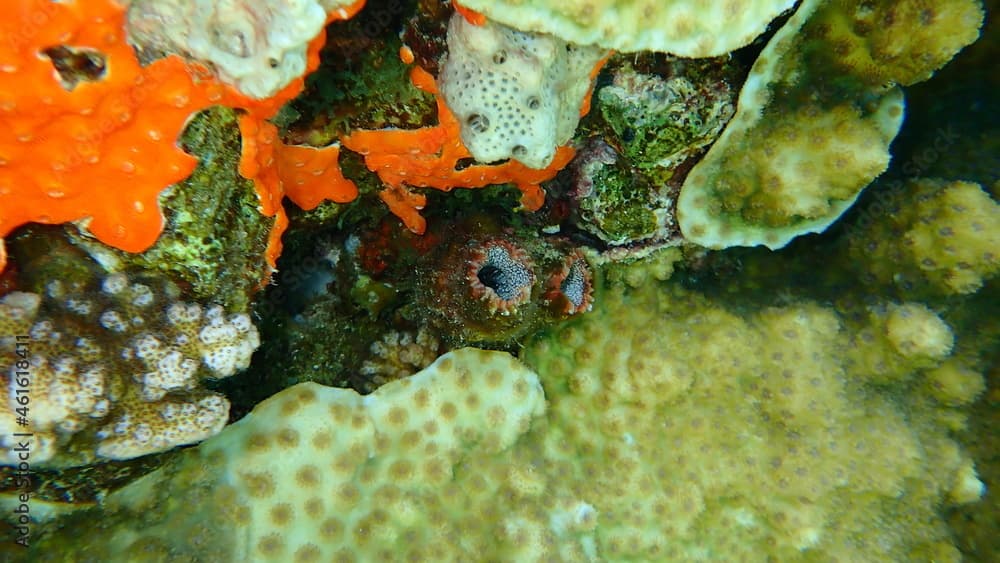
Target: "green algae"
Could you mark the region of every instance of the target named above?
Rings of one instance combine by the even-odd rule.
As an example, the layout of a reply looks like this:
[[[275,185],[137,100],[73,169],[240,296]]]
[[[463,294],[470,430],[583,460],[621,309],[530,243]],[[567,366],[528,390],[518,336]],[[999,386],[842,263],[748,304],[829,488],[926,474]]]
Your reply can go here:
[[[191,298],[223,304],[230,311],[248,310],[252,295],[267,277],[268,267],[264,258],[268,237],[275,219],[262,216],[252,182],[239,175],[238,168],[241,147],[236,111],[216,106],[195,116],[182,137],[182,147],[199,157],[199,164],[190,177],[166,190],[160,199],[166,218],[164,231],[152,247],[140,254],[116,253],[127,269],[141,269],[147,272],[157,272],[183,286]]]

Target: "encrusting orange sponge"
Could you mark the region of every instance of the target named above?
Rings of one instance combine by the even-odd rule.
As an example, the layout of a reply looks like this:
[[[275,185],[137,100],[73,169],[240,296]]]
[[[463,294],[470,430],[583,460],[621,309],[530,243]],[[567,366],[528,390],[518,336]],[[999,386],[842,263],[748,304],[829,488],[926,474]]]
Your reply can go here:
[[[339,202],[353,198],[357,190],[346,179],[332,188],[324,184],[335,165],[339,147],[324,149],[282,149],[272,125],[264,121],[303,88],[301,77],[268,100],[253,100],[216,81],[206,70],[172,55],[142,67],[124,37],[125,6],[113,0],[84,0],[57,2],[46,0],[14,0],[7,9],[0,26],[0,132],[0,239],[27,221],[52,224],[87,219],[86,228],[102,242],[125,251],[140,252],[154,244],[165,224],[157,199],[162,190],[190,175],[198,160],[182,151],[176,142],[193,113],[217,104],[245,109],[240,130],[254,129],[270,140],[278,156],[247,165],[248,159],[258,160],[258,152],[244,145],[242,168],[255,183],[265,215],[277,215],[268,256],[272,268],[280,248],[280,235],[287,221],[279,203],[287,187],[297,201],[316,201],[312,189],[323,186],[323,193]],[[95,78],[64,86],[55,62],[47,54],[57,47],[101,61],[103,67]],[[322,32],[309,47],[309,71],[317,67],[319,50],[325,38]],[[331,15],[331,20],[351,18],[365,2],[361,1]],[[7,259],[0,251],[0,271]]]
[[[327,199],[340,203],[352,201],[357,196],[358,190],[353,182],[342,175],[339,166],[339,144],[321,148],[285,145],[280,140],[277,129],[272,123],[251,114],[241,116],[239,123],[243,144],[239,171],[241,175],[254,181],[261,204],[261,213],[267,216],[277,215],[275,224],[271,231],[267,253],[268,262],[273,268],[281,250],[281,235],[289,222],[281,204],[282,197],[286,196],[302,209],[311,210]]]
[[[393,213],[414,233],[423,234],[426,228],[426,221],[419,213],[426,203],[426,196],[410,191],[407,186],[432,188],[448,192],[456,187],[477,188],[498,184],[512,183],[522,192],[521,205],[528,210],[537,210],[544,202],[544,193],[539,184],[554,177],[574,156],[575,150],[569,146],[559,147],[550,165],[544,169],[533,169],[513,160],[496,165],[476,164],[457,170],[460,160],[472,157],[461,141],[458,121],[437,91],[433,76],[418,66],[411,70],[411,81],[420,89],[436,95],[439,125],[413,130],[401,130],[393,129],[356,131],[340,140],[344,146],[363,155],[367,167],[378,175],[387,186],[379,195]]]

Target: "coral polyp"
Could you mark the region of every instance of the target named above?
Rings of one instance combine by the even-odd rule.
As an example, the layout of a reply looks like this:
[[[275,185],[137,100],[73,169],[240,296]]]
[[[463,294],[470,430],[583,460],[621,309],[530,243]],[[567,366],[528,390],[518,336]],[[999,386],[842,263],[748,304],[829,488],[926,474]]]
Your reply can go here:
[[[472,342],[506,342],[528,331],[537,312],[536,271],[533,249],[529,251],[521,239],[502,233],[482,233],[477,235],[467,234],[456,242],[442,246],[422,260],[420,269],[427,268],[428,275],[422,277],[414,302],[418,317],[430,322],[440,331],[445,340],[453,343]]]
[[[548,288],[544,298],[550,307],[552,312],[558,316],[567,316],[589,311],[593,303],[593,282],[591,270],[586,260],[579,250],[573,252],[564,259],[560,268],[549,277]]]
[[[532,271],[533,262],[524,249],[504,240],[492,240],[472,249],[466,278],[473,298],[483,301],[491,314],[509,315],[529,300],[535,277]]]

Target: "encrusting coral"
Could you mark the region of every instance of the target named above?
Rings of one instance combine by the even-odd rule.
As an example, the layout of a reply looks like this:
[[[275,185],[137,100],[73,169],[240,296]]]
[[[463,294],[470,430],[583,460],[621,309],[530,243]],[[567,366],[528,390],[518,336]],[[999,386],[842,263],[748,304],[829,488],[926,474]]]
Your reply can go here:
[[[886,169],[889,161],[889,144],[900,128],[904,112],[902,92],[894,85],[925,79],[976,37],[984,15],[976,0],[950,0],[932,5],[917,0],[874,2],[827,2],[806,0],[763,50],[741,90],[737,112],[713,147],[688,175],[678,199],[677,218],[685,239],[712,248],[759,245],[779,249],[799,234],[823,231],[855,201],[861,190]],[[863,39],[847,40],[838,33],[846,25]],[[877,67],[879,80],[872,80],[871,64]],[[914,28],[926,41],[913,41]],[[887,25],[905,19],[905,25]],[[869,21],[878,13],[882,20]]]
[[[649,283],[637,291],[605,291],[596,311],[528,344],[522,357],[538,376],[504,354],[463,349],[446,355],[419,375],[387,384],[365,399],[349,391],[303,385],[281,392],[244,419],[157,472],[111,496],[98,523],[84,513],[43,544],[54,555],[75,549],[74,525],[86,525],[103,558],[140,553],[209,553],[216,558],[330,559],[335,553],[360,559],[641,560],[809,560],[820,555],[848,561],[865,559],[874,544],[890,560],[958,557],[939,507],[975,501],[984,493],[971,459],[949,435],[956,407],[974,397],[978,375],[966,367],[958,377],[938,373],[961,358],[949,357],[938,336],[876,322],[869,327],[885,338],[871,345],[906,351],[909,371],[926,370],[929,386],[872,385],[869,367],[847,361],[854,322],[837,310],[808,301],[740,312],[678,287]],[[951,334],[946,325],[929,311],[904,304],[892,313],[918,315]]]
[[[417,375],[389,383],[364,398],[353,391],[302,383],[267,400],[246,417],[200,447],[107,500],[108,517],[96,524],[102,537],[60,538],[38,548],[40,554],[57,557],[80,539],[107,560],[172,553],[212,560],[393,560],[400,542],[427,559],[446,560],[449,551],[463,542],[438,525],[453,521],[460,507],[438,496],[438,487],[448,487],[468,459],[493,455],[510,446],[546,407],[537,376],[506,353],[462,349],[447,353]],[[162,509],[164,503],[181,500],[185,514]],[[137,516],[145,521],[142,528],[128,529]]]
[[[527,31],[547,33],[578,44],[593,44],[623,52],[660,51],[686,57],[704,57],[721,55],[745,46],[765,30],[770,21],[795,4],[793,0],[662,0],[655,2],[632,0],[621,1],[569,0],[534,0],[511,2],[497,2],[489,0],[460,0],[462,5],[480,12],[492,20]]]
[[[102,280],[99,289],[75,282],[49,281],[45,295],[17,291],[0,298],[0,382],[4,391],[0,409],[0,428],[3,434],[1,464],[16,464],[14,432],[29,433],[32,464],[75,465],[102,458],[127,459],[199,441],[217,433],[228,421],[229,403],[222,395],[202,389],[203,380],[228,377],[248,366],[251,355],[259,344],[257,332],[246,313],[227,315],[221,307],[179,301],[176,288],[152,286],[130,280],[123,274],[112,274]],[[25,351],[20,358],[14,351]],[[20,417],[28,424],[17,424]]]

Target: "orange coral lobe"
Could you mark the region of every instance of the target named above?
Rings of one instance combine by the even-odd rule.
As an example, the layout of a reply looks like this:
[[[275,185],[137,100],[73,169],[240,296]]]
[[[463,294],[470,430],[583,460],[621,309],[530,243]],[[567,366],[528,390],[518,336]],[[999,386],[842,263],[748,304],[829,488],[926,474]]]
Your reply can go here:
[[[432,94],[438,94],[435,78],[428,72],[424,69],[418,66],[416,66],[411,69],[410,78],[414,86],[423,91]]]
[[[413,63],[415,60],[415,56],[411,48],[405,45],[402,45],[399,50],[399,55],[400,59],[403,63],[408,65]]]
[[[614,53],[614,51],[610,51],[597,62],[590,72],[589,77],[590,85],[585,95],[580,111],[579,115],[581,118],[587,115],[590,111],[591,101],[597,78],[602,68]]]
[[[327,199],[339,203],[351,202],[357,197],[358,191],[356,185],[342,175],[338,162],[340,146],[336,145],[320,148],[282,145],[277,164],[285,189],[285,195],[303,210],[311,210]]]
[[[289,223],[287,215],[282,208],[276,215],[275,222],[268,236],[268,245],[265,251],[265,258],[270,266],[274,268],[281,253],[283,247],[282,240],[282,236]],[[267,275],[262,282],[266,282],[269,278]]]
[[[456,0],[452,0],[452,4],[456,12],[462,15],[469,23],[480,27],[486,23],[486,18],[483,14],[461,5]]]
[[[424,234],[426,230],[426,221],[419,213],[426,203],[426,197],[421,194],[410,192],[401,187],[397,188],[390,186],[378,193],[380,198],[394,215],[398,217],[411,232],[420,235]]]
[[[423,69],[414,66],[410,75],[417,87],[435,93],[438,111],[439,125],[413,130],[390,129],[369,131],[356,131],[341,139],[343,146],[362,155],[369,170],[374,171],[386,185],[380,196],[392,213],[401,219],[408,229],[417,234],[424,234],[427,223],[418,211],[426,204],[426,198],[409,190],[407,186],[438,189],[446,192],[456,188],[480,188],[491,185],[513,183],[521,192],[521,206],[530,212],[539,209],[544,202],[544,192],[539,184],[552,178],[573,158],[575,151],[570,147],[559,147],[551,164],[543,170],[532,169],[514,160],[495,165],[477,164],[456,170],[460,160],[470,158],[471,154],[461,142],[459,122],[436,90],[433,77]]]
[[[339,20],[346,20],[351,18],[359,12],[365,5],[366,0],[359,0],[346,7],[337,9],[330,14],[328,18],[328,22]]]
[[[261,206],[261,213],[266,216],[272,216],[281,208],[282,186],[275,161],[275,152],[279,142],[277,128],[272,124],[249,113],[239,117],[239,127],[243,141],[239,171],[242,176],[253,181]]]
[[[164,223],[156,199],[163,188],[190,175],[197,161],[173,144],[192,114],[207,103],[194,86],[183,61],[173,56],[141,68],[122,34],[124,8],[114,2],[64,3],[25,0],[15,3],[14,14],[0,30],[5,39],[0,51],[0,238],[25,222],[60,223],[90,217],[89,228],[101,241],[129,252],[142,252],[156,241]],[[67,45],[100,53],[107,65],[100,80],[79,82],[71,91],[64,88],[52,61],[41,52],[52,45]]]
[[[250,114],[240,116],[239,125],[243,142],[239,171],[242,176],[253,181],[261,206],[261,213],[267,216],[277,215],[275,224],[272,230],[267,256],[269,264],[274,267],[280,251],[280,236],[288,222],[280,202],[285,195],[304,210],[311,210],[327,199],[340,203],[352,201],[358,194],[356,185],[342,175],[338,162],[340,145],[321,148],[285,145],[279,138],[277,127],[267,121]]]

